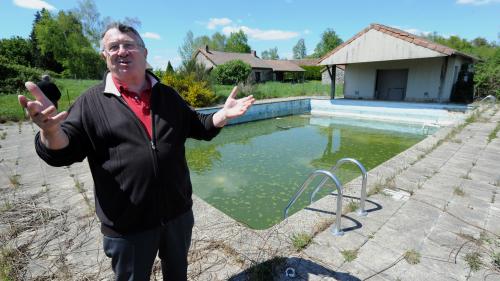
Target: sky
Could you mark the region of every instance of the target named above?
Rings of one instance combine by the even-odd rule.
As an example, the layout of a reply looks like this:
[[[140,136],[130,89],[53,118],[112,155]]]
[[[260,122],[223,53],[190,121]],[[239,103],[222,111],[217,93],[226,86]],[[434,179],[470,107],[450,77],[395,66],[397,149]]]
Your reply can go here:
[[[179,66],[181,60],[178,51],[188,31],[192,31],[195,37],[205,35],[210,36],[216,32],[228,33],[242,29],[248,35],[250,47],[260,55],[262,51],[277,47],[280,58],[292,59],[292,50],[299,39],[304,39],[308,55],[312,54],[324,31],[331,27],[345,41],[372,23],[377,23],[401,29],[416,34],[434,32],[444,36],[458,35],[469,40],[479,37],[500,43],[500,0],[307,0],[255,0],[251,1],[229,0],[196,1],[190,0],[153,0],[149,1],[125,0],[95,0],[96,6],[102,17],[108,16],[116,20],[121,20],[127,17],[135,17],[141,21],[140,31],[148,49],[148,62],[155,68],[165,68],[169,60],[175,66]],[[0,0],[0,39],[15,36],[28,37],[31,31],[35,12],[44,7],[55,13],[62,10],[71,10],[78,6],[78,0]]]

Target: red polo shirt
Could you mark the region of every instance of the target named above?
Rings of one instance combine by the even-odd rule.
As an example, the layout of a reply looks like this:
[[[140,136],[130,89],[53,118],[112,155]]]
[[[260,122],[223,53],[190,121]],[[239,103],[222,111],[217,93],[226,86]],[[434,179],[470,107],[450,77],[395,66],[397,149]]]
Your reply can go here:
[[[112,78],[115,86],[119,91],[127,104],[141,122],[147,133],[150,139],[152,135],[152,123],[150,109],[151,85],[149,78],[146,78],[147,82],[146,88],[139,94],[135,92],[129,90],[126,84],[119,81],[113,77]]]

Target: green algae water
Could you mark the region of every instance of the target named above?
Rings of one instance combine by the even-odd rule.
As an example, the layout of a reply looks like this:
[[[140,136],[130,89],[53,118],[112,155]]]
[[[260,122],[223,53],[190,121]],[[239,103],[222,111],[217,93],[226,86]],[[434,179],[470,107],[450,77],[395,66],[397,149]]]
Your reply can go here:
[[[187,158],[191,173],[194,193],[213,206],[235,219],[255,229],[265,229],[281,221],[284,209],[289,201],[311,172],[320,169],[329,169],[341,158],[348,157],[357,159],[369,170],[393,157],[426,137],[422,132],[421,126],[416,126],[351,119],[302,115],[264,120],[226,127],[217,137],[210,142],[190,140],[186,143]],[[355,165],[345,164],[337,174],[343,184],[360,175],[359,169]],[[290,210],[290,215],[308,205],[309,195],[317,184],[313,183]],[[327,194],[332,190],[324,187],[315,199]]]

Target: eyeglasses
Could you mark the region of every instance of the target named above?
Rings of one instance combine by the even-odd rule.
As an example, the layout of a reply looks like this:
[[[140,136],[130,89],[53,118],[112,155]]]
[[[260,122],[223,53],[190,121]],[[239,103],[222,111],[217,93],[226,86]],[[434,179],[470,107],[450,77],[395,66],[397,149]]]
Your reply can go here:
[[[134,51],[138,51],[138,50],[143,47],[134,42],[125,42],[121,43],[113,43],[109,45],[107,49],[103,49],[109,54],[112,55],[118,53],[119,49],[120,51],[120,46],[126,51],[132,52]]]

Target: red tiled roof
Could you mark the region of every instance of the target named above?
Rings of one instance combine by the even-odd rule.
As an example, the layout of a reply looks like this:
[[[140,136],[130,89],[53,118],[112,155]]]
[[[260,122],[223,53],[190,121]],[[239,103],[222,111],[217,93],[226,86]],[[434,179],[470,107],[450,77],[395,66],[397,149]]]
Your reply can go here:
[[[241,60],[246,63],[247,63],[253,68],[262,68],[271,69],[274,71],[297,72],[301,72],[305,70],[296,65],[289,61],[285,60],[265,60],[258,57],[252,53],[237,53],[208,50],[204,48],[199,48],[195,54],[194,57],[200,53],[201,53],[216,66],[227,62],[233,60]]]
[[[292,62],[291,62],[287,60],[264,60],[268,65],[272,67],[273,71],[292,72],[304,72],[305,70],[300,67]]]
[[[246,63],[247,63],[253,68],[273,68],[264,62],[265,61],[257,57],[251,53],[239,53],[225,52],[209,50],[208,53],[205,48],[201,48],[195,53],[194,57],[200,52],[215,65],[219,65],[227,62],[233,60],[241,60]]]
[[[373,23],[368,27],[359,32],[351,38],[328,53],[321,58],[318,63],[322,61],[347,45],[367,32],[372,29],[379,31],[422,47],[430,49],[446,55],[459,55],[476,60],[478,59],[468,54],[466,54],[458,51],[452,48],[436,43],[424,38],[415,35],[402,30],[380,24]]]
[[[315,58],[317,59],[300,59],[288,60],[291,62],[299,66],[317,66],[319,61],[319,59]]]

